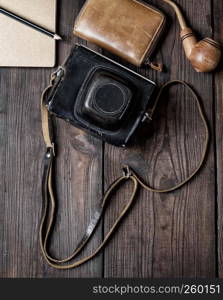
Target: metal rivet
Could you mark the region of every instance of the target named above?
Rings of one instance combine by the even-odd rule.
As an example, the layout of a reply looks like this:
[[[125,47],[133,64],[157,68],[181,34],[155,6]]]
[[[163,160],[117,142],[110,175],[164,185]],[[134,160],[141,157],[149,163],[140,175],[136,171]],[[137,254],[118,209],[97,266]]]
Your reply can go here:
[[[131,177],[129,176],[132,176],[131,170],[130,170],[129,166],[124,166],[122,170],[123,170],[123,176],[127,178],[127,179]]]

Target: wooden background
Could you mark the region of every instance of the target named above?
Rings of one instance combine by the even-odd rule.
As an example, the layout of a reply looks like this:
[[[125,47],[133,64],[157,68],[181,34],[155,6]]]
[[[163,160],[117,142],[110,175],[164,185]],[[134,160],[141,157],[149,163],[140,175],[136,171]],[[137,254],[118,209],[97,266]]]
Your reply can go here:
[[[41,92],[48,82],[51,69],[0,68],[0,277],[166,277],[223,277],[223,140],[222,131],[223,125],[222,88],[223,74],[222,65],[215,74],[197,74],[184,56],[179,35],[179,27],[174,14],[170,7],[158,0],[147,1],[162,9],[168,17],[168,28],[162,40],[156,59],[164,62],[167,71],[161,74],[149,69],[138,69],[137,71],[160,84],[172,79],[184,80],[192,84],[202,98],[212,134],[209,155],[204,167],[198,176],[190,183],[178,191],[165,195],[157,195],[141,190],[132,210],[103,252],[90,262],[74,270],[64,271],[54,270],[44,262],[40,253],[38,241],[38,229],[41,212],[41,179],[43,168],[42,160],[45,150],[41,130],[40,106],[39,102]],[[121,175],[121,166],[127,162],[146,180],[156,187],[167,187],[181,180],[194,169],[200,157],[204,140],[204,131],[195,105],[189,94],[181,87],[172,87],[169,95],[162,102],[159,113],[149,130],[145,128],[139,138],[136,146],[123,150],[103,143],[57,119],[57,148],[58,158],[57,167],[58,216],[52,243],[53,251],[58,257],[70,254],[82,235],[104,190],[117,177]],[[202,37],[213,37],[223,42],[223,2],[219,0],[176,0],[186,14],[191,25]],[[83,42],[71,35],[74,21],[85,0],[59,0],[58,21],[58,32],[65,37],[65,41],[58,43],[58,64],[61,64],[76,41]],[[125,186],[112,200],[105,217],[89,247],[84,251],[85,255],[93,251],[109,228],[131,191],[131,187]],[[108,53],[102,52],[128,66],[133,67]],[[94,46],[87,44],[92,48],[101,51]]]

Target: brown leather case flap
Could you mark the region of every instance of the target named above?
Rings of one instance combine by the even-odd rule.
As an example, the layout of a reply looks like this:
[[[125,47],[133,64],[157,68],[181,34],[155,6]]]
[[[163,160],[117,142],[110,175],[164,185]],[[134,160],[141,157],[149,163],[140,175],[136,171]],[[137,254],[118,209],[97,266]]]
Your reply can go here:
[[[165,22],[165,16],[158,10],[148,5],[138,1],[132,0],[88,0],[83,7],[75,23],[74,30],[74,34],[88,41],[92,42],[105,49],[121,57],[135,65],[140,66],[151,53],[155,47]]]

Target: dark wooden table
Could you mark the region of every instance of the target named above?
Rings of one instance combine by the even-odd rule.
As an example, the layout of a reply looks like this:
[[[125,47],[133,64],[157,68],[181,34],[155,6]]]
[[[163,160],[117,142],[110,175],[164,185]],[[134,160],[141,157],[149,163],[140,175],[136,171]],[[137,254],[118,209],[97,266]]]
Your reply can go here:
[[[0,277],[175,277],[223,277],[223,119],[223,76],[222,67],[214,74],[197,74],[185,58],[179,36],[179,27],[173,11],[161,1],[154,0],[149,2],[162,9],[168,17],[168,27],[157,54],[157,59],[165,64],[167,70],[164,74],[148,69],[138,69],[137,71],[160,84],[172,79],[180,79],[189,82],[201,96],[210,126],[211,134],[211,142],[208,158],[203,169],[193,181],[178,191],[169,194],[159,195],[144,191],[140,191],[132,210],[103,252],[90,262],[77,269],[66,271],[54,270],[45,263],[40,253],[38,241],[38,230],[42,204],[41,195],[41,179],[43,168],[42,160],[45,150],[41,130],[40,103],[40,93],[48,83],[51,69],[1,68],[0,73],[0,239]],[[56,166],[58,202],[58,217],[52,241],[53,253],[59,256],[65,256],[71,253],[84,231],[104,190],[117,177],[121,175],[121,166],[127,162],[146,180],[156,187],[166,187],[180,181],[195,168],[200,157],[204,140],[204,129],[201,124],[197,109],[189,93],[181,87],[171,87],[169,95],[163,101],[157,116],[149,130],[143,130],[136,146],[124,150],[105,144],[62,121],[57,119],[57,144],[58,161]],[[186,14],[193,28],[204,37],[214,37],[223,42],[223,2],[219,0],[177,0]],[[58,44],[58,64],[61,64],[76,41],[83,42],[72,35],[73,22],[85,0],[65,0],[60,2],[58,18],[58,32],[67,39]],[[90,245],[83,253],[88,254],[93,251],[109,228],[131,192],[131,187],[126,185],[113,198],[103,221]],[[94,49],[101,51],[94,46],[87,44]],[[111,54],[104,52],[108,56],[114,58]],[[131,66],[122,61],[125,66]]]

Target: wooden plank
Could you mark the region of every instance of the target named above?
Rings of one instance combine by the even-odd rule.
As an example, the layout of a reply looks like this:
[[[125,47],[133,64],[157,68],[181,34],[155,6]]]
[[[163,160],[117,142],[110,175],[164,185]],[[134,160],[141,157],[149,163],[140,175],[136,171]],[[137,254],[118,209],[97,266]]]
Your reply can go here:
[[[59,197],[59,205],[58,210],[59,212],[58,225],[55,229],[55,238],[52,242],[52,247],[59,250],[56,252],[61,256],[66,256],[70,254],[82,237],[91,218],[94,214],[95,208],[101,197],[102,179],[101,167],[102,163],[102,143],[86,134],[84,132],[73,127],[61,120],[57,120],[56,125],[57,131],[56,138],[60,146],[57,152],[58,158],[56,169],[57,179],[57,190]],[[59,63],[63,63],[73,45],[77,40],[72,33],[75,18],[84,2],[83,0],[74,2],[69,0],[59,5],[60,34],[65,37],[65,43],[60,43],[59,52]],[[100,277],[102,273],[102,255],[94,260],[77,269],[65,271],[57,271],[49,268],[46,277]],[[92,253],[101,239],[101,229],[99,228],[95,238],[91,240],[90,246],[84,251],[84,255]]]
[[[102,273],[102,257],[100,256],[78,269],[67,271],[59,271],[47,266],[41,257],[38,241],[38,229],[41,212],[41,190],[42,160],[45,150],[41,130],[40,105],[40,93],[48,83],[52,69],[0,69],[1,110],[0,137],[1,141],[0,152],[1,167],[0,171],[1,185],[1,203],[0,220],[2,225],[1,230],[1,237],[3,241],[0,245],[1,259],[0,277],[100,277]],[[66,256],[71,252],[82,236],[88,223],[101,196],[102,176],[102,143],[63,122],[57,120],[57,146],[58,161],[56,165],[58,201],[58,216],[54,234],[52,240],[53,252],[60,256]],[[65,42],[59,43],[59,61],[61,64],[68,53],[75,40],[72,35],[74,19],[84,1],[77,1],[67,0],[59,5],[59,33],[65,37]],[[91,246],[86,250],[85,254],[92,252],[101,239],[101,231],[99,227],[97,237],[91,241]]]
[[[41,204],[40,187],[41,169],[41,157],[43,154],[43,149],[42,138],[40,129],[39,96],[40,91],[46,83],[45,78],[46,71],[37,70],[34,72],[29,69],[0,69],[0,83],[2,111],[1,116],[1,165],[0,176],[3,187],[1,187],[1,205],[3,205],[1,212],[1,223],[3,227],[1,249],[1,277],[32,277],[36,273],[38,264],[37,239],[38,224],[40,215],[39,214]]]
[[[91,262],[76,270],[66,271],[57,271],[50,268],[43,261],[39,251],[37,235],[41,209],[40,179],[42,174],[42,157],[44,153],[40,122],[39,103],[40,91],[46,86],[51,70],[41,69],[9,69],[5,68],[0,70],[0,197],[0,234],[1,238],[0,249],[0,277],[99,277],[103,275],[107,277],[214,277],[216,273],[215,262],[215,178],[213,144],[205,167],[196,179],[180,191],[167,195],[155,195],[141,190],[131,213],[105,251],[103,272],[103,255],[99,256]],[[194,168],[200,156],[204,136],[195,106],[186,91],[174,87],[169,95],[174,97],[167,105],[163,102],[158,115],[151,128],[145,128],[138,140],[138,145],[126,150],[122,150],[106,145],[104,160],[102,158],[102,143],[71,127],[62,121],[57,121],[58,154],[59,158],[56,169],[58,175],[57,190],[59,194],[59,215],[53,242],[56,254],[65,255],[73,248],[79,239],[101,194],[101,181],[103,170],[105,174],[105,187],[120,174],[122,164],[127,162],[144,178],[156,186],[166,186],[180,180]],[[186,80],[196,87],[202,98],[213,131],[213,117],[212,76],[207,74],[196,74],[191,68],[184,56],[178,36],[179,30],[177,23],[172,22],[158,56],[167,65],[168,73],[158,74],[150,70],[138,70],[143,74],[159,83],[176,78]],[[73,21],[84,1],[74,1],[68,0],[58,8],[60,24],[59,32],[67,38],[59,47],[58,60],[62,63],[74,41],[72,34]],[[187,13],[188,18],[195,29],[204,36],[211,36],[211,0],[190,2],[177,0]],[[222,73],[216,75],[216,113],[218,166],[221,166],[221,159]],[[221,168],[218,167],[218,182],[219,274],[222,278],[222,201]],[[104,232],[106,232],[123,204],[123,192],[128,196],[131,188],[127,187],[113,199],[104,223]],[[214,0],[214,15],[220,20],[223,6]],[[88,253],[94,249],[101,239],[100,227],[96,237],[91,243]],[[154,0],[153,4],[163,8],[168,14],[170,22],[174,15],[169,8]],[[222,37],[221,27],[215,21],[216,36]]]
[[[213,143],[210,148],[208,159],[201,173],[189,184],[176,192],[164,195],[159,195],[147,192],[141,191],[131,212],[105,251],[105,262],[104,277],[215,277],[215,265],[215,185]],[[170,93],[170,101],[167,95],[163,100],[159,113],[151,128],[144,129],[136,145],[125,150],[105,145],[104,171],[105,177],[105,186],[120,174],[121,166],[127,163],[134,168],[139,175],[156,187],[166,187],[173,185],[182,180],[195,168],[200,157],[204,140],[204,131],[199,118],[197,109],[188,92],[180,87],[173,87]],[[154,0],[148,2],[163,8],[167,14],[170,26],[157,57],[162,59],[167,67],[168,73],[160,74],[150,70],[146,71],[138,70],[143,74],[159,83],[165,82],[171,79],[179,79],[187,81],[195,87],[203,100],[204,106],[213,131],[213,118],[212,75],[195,73],[183,54],[179,34],[179,27],[170,8],[163,4]],[[212,34],[211,19],[211,1],[207,0],[189,1],[184,0],[175,2],[180,3],[195,30],[207,37]],[[105,232],[109,229],[118,211],[123,205],[124,198],[128,198],[131,188],[126,186],[112,202],[105,220]],[[206,19],[204,27],[204,15]]]
[[[216,144],[217,166],[217,195],[218,205],[217,212],[218,218],[217,222],[218,234],[218,276],[223,279],[223,175],[222,177],[223,169],[222,171],[223,165],[223,140],[222,136],[223,120],[223,78],[222,63],[218,70],[218,71],[215,75],[215,96],[214,94],[215,102],[215,110],[216,132]],[[223,5],[222,1],[218,1],[214,0],[213,3],[213,16],[215,32],[215,39],[221,42],[223,41],[223,21],[222,19]]]

